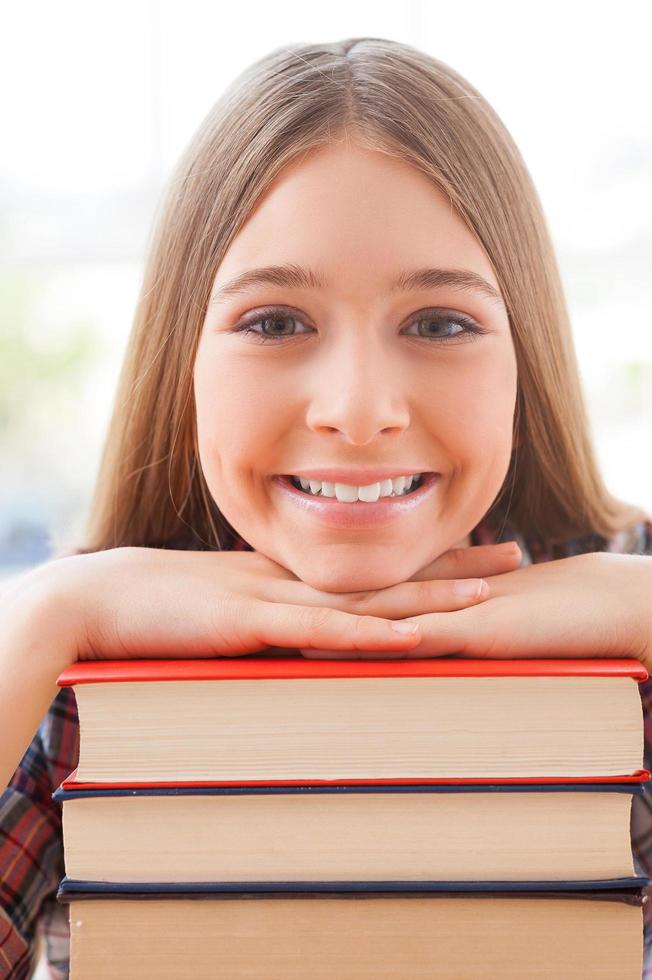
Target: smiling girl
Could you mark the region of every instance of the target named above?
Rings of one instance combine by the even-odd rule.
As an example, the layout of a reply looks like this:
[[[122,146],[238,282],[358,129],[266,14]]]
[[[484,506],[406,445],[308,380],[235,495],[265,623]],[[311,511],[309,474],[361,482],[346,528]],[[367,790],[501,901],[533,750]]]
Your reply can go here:
[[[29,975],[40,923],[53,978],[68,976],[68,922],[54,895],[64,873],[60,807],[49,796],[78,763],[78,729],[73,690],[56,688],[57,674],[76,659],[210,657],[293,650],[307,657],[426,657],[452,653],[473,657],[636,657],[652,670],[652,518],[608,493],[596,464],[560,278],[541,207],[524,162],[497,115],[477,91],[448,66],[408,46],[376,38],[284,47],[251,66],[229,87],[199,129],[173,175],[157,223],[82,546],[23,575],[2,598],[0,690],[0,866],[4,872],[0,922],[0,965],[12,979]],[[633,838],[641,872],[652,873],[649,795],[634,799]],[[650,766],[649,685],[642,685],[646,730],[646,766]]]

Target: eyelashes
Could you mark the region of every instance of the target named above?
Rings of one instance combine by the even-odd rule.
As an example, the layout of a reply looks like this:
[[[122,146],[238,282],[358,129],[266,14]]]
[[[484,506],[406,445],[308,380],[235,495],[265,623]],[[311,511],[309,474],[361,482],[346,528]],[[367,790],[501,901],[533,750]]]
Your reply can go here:
[[[422,323],[427,324],[427,329],[432,328],[433,324],[449,324],[459,328],[458,332],[446,335],[428,334],[410,334],[431,343],[447,344],[472,341],[487,332],[467,316],[437,308],[421,311],[411,319],[408,328]],[[294,312],[285,308],[272,306],[260,310],[239,322],[231,332],[250,336],[254,342],[263,343],[281,344],[302,335],[297,333],[275,334],[264,333],[264,325],[272,323],[278,324],[282,321],[290,321],[306,325]],[[263,326],[263,331],[254,330],[254,326]]]

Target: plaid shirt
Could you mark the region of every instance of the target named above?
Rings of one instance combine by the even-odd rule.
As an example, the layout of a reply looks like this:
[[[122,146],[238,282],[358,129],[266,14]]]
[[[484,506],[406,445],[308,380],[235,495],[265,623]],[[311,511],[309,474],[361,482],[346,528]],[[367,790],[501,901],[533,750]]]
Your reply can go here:
[[[0,797],[0,976],[5,980],[22,980],[31,976],[41,948],[51,980],[63,980],[69,976],[69,935],[68,906],[57,902],[55,895],[60,881],[65,874],[63,845],[61,804],[51,799],[51,794],[78,764],[79,738],[76,704],[72,688],[63,688],[56,696],[4,793]],[[517,539],[522,551],[524,565],[600,550],[597,538],[572,539],[552,554],[529,548],[518,532],[508,528],[496,538],[483,522],[472,533],[472,545]],[[645,795],[633,798],[631,830],[636,873],[652,876],[652,790],[645,785]],[[652,555],[652,521],[647,521],[614,536],[604,550],[617,553]],[[652,678],[640,685],[643,706],[645,745],[644,765],[652,770]],[[652,980],[652,885],[645,913],[643,980]],[[243,539],[237,538],[232,550],[254,550]]]

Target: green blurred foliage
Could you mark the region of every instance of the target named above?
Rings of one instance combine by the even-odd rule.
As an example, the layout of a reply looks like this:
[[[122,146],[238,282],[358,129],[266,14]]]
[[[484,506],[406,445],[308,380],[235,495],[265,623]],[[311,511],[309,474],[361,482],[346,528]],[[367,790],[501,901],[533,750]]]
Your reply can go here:
[[[622,368],[626,391],[630,394],[631,398],[642,403],[652,403],[652,363],[646,362],[634,362],[625,364]]]
[[[87,369],[95,362],[101,346],[95,325],[90,319],[77,319],[64,328],[51,329],[49,336],[37,309],[45,294],[45,282],[33,272],[18,270],[0,277],[0,437],[4,449],[23,440],[40,420],[42,410],[52,403],[72,402],[82,390]],[[29,446],[22,443],[23,449],[28,451]]]

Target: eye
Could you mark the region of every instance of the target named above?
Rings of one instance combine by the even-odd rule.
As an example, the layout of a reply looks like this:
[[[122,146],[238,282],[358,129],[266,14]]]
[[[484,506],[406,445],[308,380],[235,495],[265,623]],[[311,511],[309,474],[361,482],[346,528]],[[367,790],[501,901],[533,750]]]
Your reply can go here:
[[[467,341],[487,332],[469,318],[456,312],[436,309],[421,312],[410,321],[409,327],[416,325],[419,330],[417,337],[435,342],[446,343],[457,340]],[[240,322],[233,328],[233,332],[252,335],[258,343],[277,342],[292,338],[298,335],[292,328],[296,324],[306,325],[291,311],[278,307],[270,307],[259,311]],[[440,331],[450,328],[458,328],[453,332],[444,333]],[[425,332],[420,332],[420,328],[423,323]],[[261,330],[253,329],[260,326]]]
[[[461,339],[462,341],[475,340],[477,336],[487,332],[481,328],[472,320],[461,314],[451,311],[435,309],[419,313],[408,326],[416,325],[418,329],[423,324],[425,333],[418,332],[416,336],[445,343],[452,340]],[[452,333],[433,333],[431,332],[448,326],[457,327],[456,331]]]
[[[287,337],[295,337],[295,333],[290,332],[291,325],[303,322],[290,311],[281,308],[271,307],[259,311],[236,325],[234,332],[253,335],[256,341],[262,343],[282,340]],[[254,327],[262,325],[262,331],[255,330]],[[267,328],[273,333],[266,333]]]

